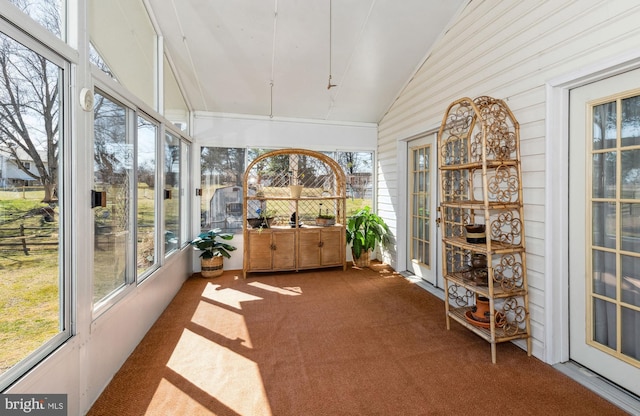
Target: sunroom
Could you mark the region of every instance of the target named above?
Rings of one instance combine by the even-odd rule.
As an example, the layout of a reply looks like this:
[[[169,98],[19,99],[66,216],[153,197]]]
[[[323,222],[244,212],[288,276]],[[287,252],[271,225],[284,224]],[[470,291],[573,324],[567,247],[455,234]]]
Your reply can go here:
[[[366,205],[387,222],[392,242],[376,250],[373,256],[414,285],[444,299],[450,296],[443,270],[439,208],[438,135],[449,104],[463,98],[493,97],[506,104],[519,124],[519,147],[530,339],[513,341],[535,359],[566,373],[627,412],[638,412],[640,365],[640,99],[640,9],[633,2],[596,0],[543,2],[479,0],[389,2],[385,0],[262,1],[62,0],[0,0],[1,133],[0,138],[0,268],[3,272],[0,388],[4,394],[66,394],[69,414],[85,414],[187,280],[200,271],[200,260],[188,243],[199,233],[215,227],[233,234],[234,255],[225,261],[225,271],[242,271],[245,266],[246,197],[245,168],[272,149],[307,149],[335,161],[344,174],[347,217]],[[347,262],[353,261],[349,250],[343,250]]]

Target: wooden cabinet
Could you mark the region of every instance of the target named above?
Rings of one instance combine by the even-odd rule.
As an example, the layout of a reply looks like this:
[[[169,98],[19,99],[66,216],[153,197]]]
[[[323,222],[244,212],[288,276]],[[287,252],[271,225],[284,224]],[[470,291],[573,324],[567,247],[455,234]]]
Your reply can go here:
[[[295,244],[296,236],[294,230],[271,230],[267,231],[261,230],[253,230],[248,233],[248,241],[250,249],[248,251],[249,259],[249,263],[254,271],[290,270],[295,268]]]
[[[339,226],[333,226],[324,228],[301,228],[299,232],[299,242],[298,269],[338,266],[342,265],[343,259],[345,255],[345,245],[344,234]]]
[[[475,99],[463,98],[452,103],[444,115],[438,138],[438,165],[440,173],[440,217],[442,229],[443,267],[446,296],[445,308],[447,329],[452,319],[491,343],[492,362],[496,363],[496,343],[525,338],[527,353],[531,355],[531,346],[522,189],[519,142],[519,126],[514,116],[503,101],[484,96]]]
[[[341,168],[334,160],[323,154],[303,149],[287,149],[273,151],[259,156],[249,164],[244,176],[244,191],[243,214],[245,247],[243,270],[245,276],[251,272],[280,271],[342,266],[346,270],[346,243],[345,236],[346,214],[346,189],[344,173]],[[320,225],[319,216],[332,217],[329,225]]]

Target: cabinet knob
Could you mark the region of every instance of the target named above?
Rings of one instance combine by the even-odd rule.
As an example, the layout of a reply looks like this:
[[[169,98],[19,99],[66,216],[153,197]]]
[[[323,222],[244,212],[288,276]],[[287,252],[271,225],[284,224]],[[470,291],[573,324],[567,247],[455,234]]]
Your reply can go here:
[[[275,251],[277,248],[275,244],[271,244],[270,249]]]
[[[318,247],[323,247],[324,244],[321,240],[318,244]]]

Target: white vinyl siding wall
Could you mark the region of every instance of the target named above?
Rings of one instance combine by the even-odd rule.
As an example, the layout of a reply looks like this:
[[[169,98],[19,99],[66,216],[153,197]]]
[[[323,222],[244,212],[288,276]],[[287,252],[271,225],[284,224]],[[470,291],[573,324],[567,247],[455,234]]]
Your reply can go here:
[[[526,1],[475,0],[469,2],[430,52],[423,64],[379,123],[378,162],[378,210],[396,232],[396,218],[404,218],[404,214],[396,211],[398,204],[398,186],[406,186],[406,178],[398,178],[398,142],[423,132],[438,128],[443,114],[450,102],[462,97],[475,97],[486,95],[505,100],[521,126],[521,148],[525,212],[525,230],[534,356],[545,361],[545,307],[545,279],[566,279],[566,276],[545,276],[545,172],[546,154],[545,143],[546,81],[607,60],[637,48],[640,43],[640,3],[628,0]]]

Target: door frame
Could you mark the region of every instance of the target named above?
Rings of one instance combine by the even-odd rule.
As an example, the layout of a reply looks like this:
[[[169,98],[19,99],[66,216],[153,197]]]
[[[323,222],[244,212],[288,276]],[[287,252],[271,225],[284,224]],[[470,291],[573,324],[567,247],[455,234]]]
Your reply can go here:
[[[544,221],[545,237],[544,294],[545,300],[544,341],[543,360],[550,365],[569,361],[569,214],[568,210],[569,176],[567,165],[569,158],[569,90],[629,71],[640,68],[640,51],[636,50],[597,63],[547,81],[545,86],[547,99],[546,112],[545,145],[545,216]],[[561,236],[561,238],[552,238],[552,236]]]
[[[408,215],[409,208],[408,204],[409,194],[409,168],[407,163],[407,157],[409,149],[409,143],[414,140],[424,137],[430,134],[436,134],[440,128],[440,124],[438,124],[407,137],[398,140],[397,145],[396,166],[398,167],[397,174],[397,215],[396,244],[396,260],[397,270],[403,272],[408,271],[408,266],[407,261],[409,248],[408,243],[408,228],[410,219]],[[441,267],[439,263],[434,271],[436,278],[438,282],[438,274],[442,274]],[[437,141],[434,145],[434,161],[437,161]],[[433,185],[436,191],[440,185],[437,180]]]

